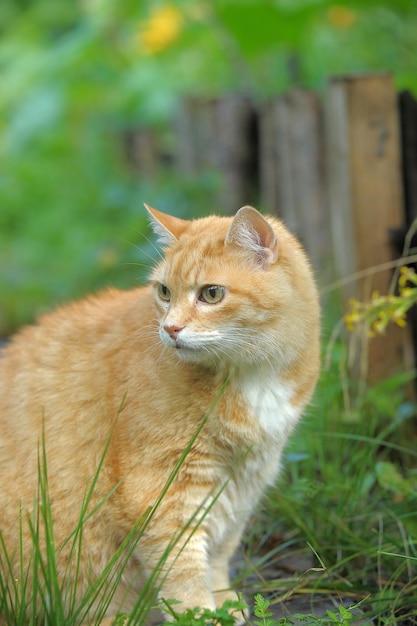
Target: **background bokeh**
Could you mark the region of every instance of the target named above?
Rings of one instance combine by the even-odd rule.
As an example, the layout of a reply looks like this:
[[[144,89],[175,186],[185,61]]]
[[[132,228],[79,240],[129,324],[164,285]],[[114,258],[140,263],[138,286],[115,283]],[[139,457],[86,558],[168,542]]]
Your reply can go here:
[[[398,87],[417,91],[417,58],[415,40],[417,29],[417,6],[414,0],[332,2],[328,0],[147,0],[1,0],[0,11],[0,336],[5,336],[52,305],[108,284],[127,286],[143,281],[155,252],[150,243],[142,201],[186,217],[222,209],[213,205],[217,181],[215,173],[181,181],[170,166],[173,136],[170,130],[179,103],[185,95],[215,96],[231,92],[246,93],[259,101],[297,86],[322,91],[329,76],[341,73],[391,71]],[[127,136],[136,128],[153,128],[166,152],[165,164],[152,178],[129,160]]]

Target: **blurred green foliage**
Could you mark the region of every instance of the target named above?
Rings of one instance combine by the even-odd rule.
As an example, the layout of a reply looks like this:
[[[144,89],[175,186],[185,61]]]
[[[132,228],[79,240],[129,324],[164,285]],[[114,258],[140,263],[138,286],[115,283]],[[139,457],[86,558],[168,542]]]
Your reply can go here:
[[[151,181],[128,162],[123,137],[127,130],[150,125],[165,134],[180,97],[188,92],[212,95],[236,89],[262,98],[297,85],[321,89],[330,73],[384,70],[393,72],[398,86],[417,89],[417,57],[415,50],[417,7],[414,0],[376,1],[355,0],[335,3],[328,0],[143,0],[1,0],[0,11],[0,336],[8,333],[54,303],[77,296],[108,283],[125,286],[137,283],[147,274],[137,264],[147,264],[154,251],[143,235],[146,227],[142,201],[183,215],[212,210],[215,184],[211,178],[180,182],[168,168]]]

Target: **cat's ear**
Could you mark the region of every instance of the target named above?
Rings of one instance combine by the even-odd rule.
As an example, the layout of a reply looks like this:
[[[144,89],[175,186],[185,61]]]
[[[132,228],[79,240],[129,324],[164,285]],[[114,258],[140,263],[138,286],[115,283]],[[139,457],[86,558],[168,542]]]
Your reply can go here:
[[[236,214],[233,220],[226,237],[225,243],[233,243],[245,249],[252,260],[254,259],[264,266],[274,263],[278,257],[278,242],[274,231],[271,226],[263,216],[255,209],[249,206],[243,206]]]
[[[170,245],[176,241],[181,234],[187,227],[187,222],[179,218],[166,214],[155,209],[144,203],[144,205],[149,215],[151,227],[158,238],[159,243],[163,245]]]

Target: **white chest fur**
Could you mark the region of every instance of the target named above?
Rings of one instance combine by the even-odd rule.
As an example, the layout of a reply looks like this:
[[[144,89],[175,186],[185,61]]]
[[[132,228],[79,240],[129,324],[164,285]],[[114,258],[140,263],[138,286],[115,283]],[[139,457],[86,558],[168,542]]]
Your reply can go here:
[[[241,381],[240,386],[242,396],[249,412],[260,426],[264,429],[269,436],[280,438],[286,438],[299,418],[300,410],[290,402],[293,395],[292,390],[288,384],[284,384],[275,377],[268,375],[262,378],[258,375],[255,377],[247,377]]]
[[[233,479],[229,481],[210,517],[215,533],[215,543],[230,532],[234,532],[248,517],[253,510],[266,487],[274,482],[279,472],[281,453],[290,433],[298,420],[301,411],[291,404],[292,392],[290,388],[271,376],[261,379],[248,376],[238,382],[239,394],[248,413],[252,417],[254,431],[258,433],[254,447],[249,446],[247,453],[236,467]],[[261,434],[261,442],[258,441]]]

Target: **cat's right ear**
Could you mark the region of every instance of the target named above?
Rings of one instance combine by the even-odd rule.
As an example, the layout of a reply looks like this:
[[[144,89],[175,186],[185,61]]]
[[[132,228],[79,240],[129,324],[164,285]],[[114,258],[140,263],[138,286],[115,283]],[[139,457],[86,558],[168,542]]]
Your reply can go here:
[[[226,237],[225,243],[235,243],[244,249],[248,254],[250,258],[254,259],[265,267],[276,262],[278,255],[278,243],[276,235],[272,227],[269,223],[257,210],[250,206],[243,206],[236,214],[233,220]]]
[[[187,227],[187,221],[174,217],[157,210],[144,203],[144,205],[149,215],[151,227],[158,238],[158,242],[164,246],[168,246],[175,242],[181,234]]]

